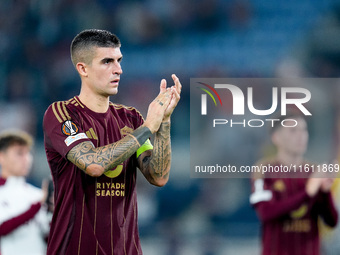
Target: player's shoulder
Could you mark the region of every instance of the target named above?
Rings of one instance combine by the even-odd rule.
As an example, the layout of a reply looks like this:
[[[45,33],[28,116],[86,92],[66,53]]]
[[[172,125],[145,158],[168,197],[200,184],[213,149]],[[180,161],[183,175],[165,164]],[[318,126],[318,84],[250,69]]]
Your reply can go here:
[[[109,105],[110,103],[110,107],[112,107],[117,110],[133,111],[137,111],[137,109],[136,108],[131,106],[127,106],[123,104],[121,104],[110,102]]]
[[[274,157],[265,157],[260,159],[254,164],[254,165],[259,167],[271,165],[276,165],[277,163],[277,159]],[[253,180],[260,179],[265,179],[265,174],[259,171],[260,172],[256,172],[252,173],[252,178]]]
[[[266,158],[262,158],[256,162],[257,167],[258,166],[265,165],[274,165],[278,164],[277,158],[275,157],[264,157]]]
[[[142,115],[135,107],[123,105],[124,104],[119,104],[110,102],[110,107],[111,107],[117,111],[119,112],[123,112],[129,115],[131,115],[137,117],[142,117]]]
[[[70,112],[71,111],[73,112],[74,110],[70,108],[84,108],[84,107],[80,101],[75,97],[71,98],[71,99],[63,101],[57,101],[52,103],[47,109],[44,116],[44,120],[51,120],[51,118],[57,119],[59,121],[58,122],[62,123],[66,121],[71,119]]]
[[[6,181],[7,180],[1,177],[0,178],[0,187],[5,185]]]
[[[25,184],[25,188],[31,192],[38,195],[42,195],[43,193],[42,189],[31,184],[32,183],[26,182]]]
[[[317,165],[318,163],[308,159],[304,159],[303,164],[306,165]]]

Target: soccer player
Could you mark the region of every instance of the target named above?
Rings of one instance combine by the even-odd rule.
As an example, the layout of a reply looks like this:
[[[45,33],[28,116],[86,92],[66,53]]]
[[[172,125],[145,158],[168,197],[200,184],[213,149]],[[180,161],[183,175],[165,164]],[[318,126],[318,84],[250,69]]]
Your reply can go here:
[[[29,173],[32,163],[31,147],[33,139],[29,134],[21,131],[8,131],[0,135],[0,164],[1,168],[0,187],[0,253],[3,255],[9,255],[13,254],[20,255],[41,255],[46,254],[46,244],[45,240],[48,234],[50,218],[44,205],[47,195],[47,186],[42,190],[33,186],[25,181],[25,178]]]
[[[136,166],[152,185],[162,186],[168,182],[171,158],[170,135],[170,117],[180,98],[181,84],[176,75],[171,75],[175,85],[168,89],[164,78],[160,84],[160,94],[150,103],[145,121],[135,108],[109,102],[109,97],[117,94],[120,77],[123,72],[121,66],[122,54],[120,50],[120,41],[116,35],[104,30],[91,29],[82,31],[73,40],[71,46],[71,57],[74,65],[81,78],[81,93],[67,101],[54,102],[46,111],[43,124],[45,139],[45,147],[54,182],[55,205],[48,245],[47,254],[95,254],[99,255],[142,254],[137,225]],[[155,137],[153,146],[148,139],[153,133]],[[138,94],[138,85],[131,91]]]
[[[320,255],[320,245],[318,225],[318,218],[321,217],[326,224],[332,227],[336,226],[338,218],[337,210],[334,205],[330,190],[333,182],[333,178],[325,178],[318,177],[314,174],[307,176],[302,174],[299,178],[283,178],[288,176],[277,175],[270,178],[255,178],[253,181],[253,192],[250,197],[250,202],[254,207],[261,222],[262,226],[262,255]],[[281,127],[281,121],[277,121],[278,124],[273,127],[271,139],[277,149],[277,153],[274,159],[270,160],[263,160],[262,165],[274,166],[287,165],[305,166],[308,162],[303,158],[307,147],[308,139],[307,123],[304,118],[296,114],[293,114],[284,118],[296,119],[298,123],[296,127]]]

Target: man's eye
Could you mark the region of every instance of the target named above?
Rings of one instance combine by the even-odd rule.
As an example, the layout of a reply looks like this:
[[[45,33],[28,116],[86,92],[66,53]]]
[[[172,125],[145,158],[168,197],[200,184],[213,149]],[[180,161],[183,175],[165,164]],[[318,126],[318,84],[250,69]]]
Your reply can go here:
[[[108,64],[112,62],[112,59],[104,59],[103,62],[104,64]]]

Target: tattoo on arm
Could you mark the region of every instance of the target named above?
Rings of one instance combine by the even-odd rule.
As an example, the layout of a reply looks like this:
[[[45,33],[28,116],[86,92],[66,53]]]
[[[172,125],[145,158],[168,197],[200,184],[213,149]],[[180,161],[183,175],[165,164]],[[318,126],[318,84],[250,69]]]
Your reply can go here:
[[[139,161],[139,165],[143,173],[149,181],[153,182],[159,179],[168,179],[171,165],[171,151],[170,128],[170,122],[163,122],[160,127],[159,131],[155,135],[154,143],[154,147],[151,155],[147,156],[143,158]]]
[[[68,160],[75,164],[78,168],[82,169],[86,173],[87,167],[93,164],[98,165],[104,168],[104,172],[109,170],[123,162],[136,152],[136,151],[140,146],[143,143],[148,139],[151,134],[150,130],[147,127],[143,126],[137,129],[131,134],[129,134],[120,140],[115,143],[100,147],[95,148],[91,142],[87,141],[79,144],[70,150],[67,156]]]

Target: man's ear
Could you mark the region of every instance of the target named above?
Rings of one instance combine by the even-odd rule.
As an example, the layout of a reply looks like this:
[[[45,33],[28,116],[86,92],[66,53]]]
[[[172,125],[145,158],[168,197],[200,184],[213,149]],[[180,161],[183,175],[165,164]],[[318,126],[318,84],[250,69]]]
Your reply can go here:
[[[88,76],[87,71],[87,66],[86,64],[82,62],[78,62],[76,65],[76,68],[78,72],[80,75],[81,76],[86,77]]]
[[[4,152],[0,152],[0,165],[2,165],[3,160],[4,156]]]

